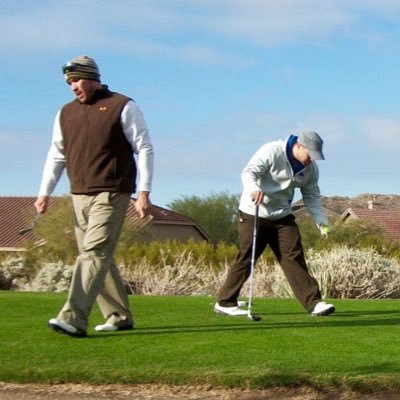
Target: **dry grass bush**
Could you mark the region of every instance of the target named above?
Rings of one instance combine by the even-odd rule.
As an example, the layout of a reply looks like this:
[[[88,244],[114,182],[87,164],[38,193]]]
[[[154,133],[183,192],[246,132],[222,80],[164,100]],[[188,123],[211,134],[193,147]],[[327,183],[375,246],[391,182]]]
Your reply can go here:
[[[344,246],[338,246],[329,250],[317,251],[311,249],[307,253],[307,262],[310,273],[315,277],[319,284],[323,298],[379,299],[384,298],[400,298],[400,268],[397,260],[382,257],[372,249],[356,249]],[[272,266],[260,261],[257,266],[254,283],[254,296],[268,297],[289,298],[295,297],[280,267],[276,263]]]
[[[333,249],[319,252],[310,249],[307,254],[307,260],[310,272],[318,281],[324,298],[368,298],[372,299],[400,297],[400,269],[396,260],[383,258],[373,250],[360,250],[339,246]],[[166,249],[162,254],[160,263],[156,265],[149,265],[144,258],[138,264],[122,267],[123,278],[128,282],[132,293],[143,294],[169,294],[173,295],[184,294],[189,295],[198,294],[215,296],[225,279],[230,266],[228,262],[221,262],[219,268],[208,264],[205,259],[194,257],[190,251],[174,255]],[[253,297],[291,298],[295,297],[278,263],[271,263],[266,258],[262,258],[257,262],[253,283]],[[247,281],[242,290],[242,295],[247,296],[249,283]]]
[[[174,254],[168,249],[164,250],[160,249],[160,262],[152,265],[144,256],[136,265],[120,266],[122,276],[125,281],[130,293],[149,295],[207,295],[214,294],[222,282],[222,277],[220,271],[216,268],[214,263],[210,264],[205,262],[205,257],[199,257],[191,251],[184,251]]]
[[[322,291],[323,297],[340,298],[353,298],[357,299],[364,298],[374,299],[387,298],[396,298],[400,297],[400,268],[397,259],[381,257],[374,249],[362,250],[341,246],[329,251],[324,251],[318,252],[310,251],[308,255],[309,259],[309,266],[312,273],[318,281]]]
[[[195,251],[190,247],[186,249],[164,246],[158,248],[157,263],[151,262],[148,257],[138,257],[120,262],[120,267],[123,278],[130,293],[149,295],[207,295],[216,296],[226,277],[232,260],[221,257],[219,261],[209,257],[207,252],[201,256],[199,251]],[[357,249],[341,246],[332,249],[320,251],[311,250],[307,251],[307,260],[310,272],[318,281],[324,298],[366,298],[375,299],[400,297],[400,269],[396,259],[384,258],[373,250]],[[42,264],[39,272],[29,276],[29,269],[25,268],[22,259],[1,260],[0,267],[0,289],[46,291],[67,292],[70,283],[73,267],[60,262]],[[253,297],[292,298],[293,294],[279,265],[266,255],[257,262],[253,283]],[[248,296],[248,282],[243,286],[242,295]]]
[[[155,241],[148,243],[137,242],[133,245],[120,244],[117,248],[116,255],[117,264],[130,265],[136,265],[138,260],[143,261],[147,264],[152,265],[162,265],[174,263],[176,258],[181,259],[180,254],[190,254],[191,260],[197,264],[206,263],[219,268],[221,262],[227,260],[232,261],[236,254],[238,248],[234,245],[221,242],[215,246],[205,241],[195,241],[192,239],[184,242],[175,240],[171,240],[163,242]]]

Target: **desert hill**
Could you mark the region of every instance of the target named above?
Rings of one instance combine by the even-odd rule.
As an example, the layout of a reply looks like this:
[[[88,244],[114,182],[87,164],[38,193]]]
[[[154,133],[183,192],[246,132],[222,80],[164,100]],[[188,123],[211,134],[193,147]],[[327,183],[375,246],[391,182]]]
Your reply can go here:
[[[400,195],[390,194],[385,195],[379,194],[364,193],[354,197],[350,197],[332,196],[328,197],[322,196],[321,199],[321,204],[327,209],[335,212],[341,214],[348,208],[368,208],[368,202],[372,201],[374,207],[379,207],[384,209],[395,210],[395,209],[400,210]]]

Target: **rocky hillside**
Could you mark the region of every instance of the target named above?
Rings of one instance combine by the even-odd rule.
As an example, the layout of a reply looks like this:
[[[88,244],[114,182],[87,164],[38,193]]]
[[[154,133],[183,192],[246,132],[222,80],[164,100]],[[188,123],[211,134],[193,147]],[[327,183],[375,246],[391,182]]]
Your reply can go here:
[[[349,197],[342,197],[338,196],[324,197],[321,198],[321,202],[324,207],[337,213],[341,214],[348,208],[368,208],[368,201],[373,201],[374,206],[386,209],[400,209],[400,195],[388,194],[389,195],[375,194],[365,193],[351,198]]]

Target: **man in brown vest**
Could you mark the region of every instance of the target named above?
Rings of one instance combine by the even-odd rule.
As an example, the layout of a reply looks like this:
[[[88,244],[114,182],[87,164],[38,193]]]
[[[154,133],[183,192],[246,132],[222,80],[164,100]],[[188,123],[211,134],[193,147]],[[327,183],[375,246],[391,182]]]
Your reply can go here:
[[[79,337],[86,336],[88,319],[92,306],[96,300],[106,320],[104,324],[95,326],[95,331],[113,331],[134,328],[133,315],[129,308],[128,297],[114,259],[114,253],[132,193],[139,189],[135,207],[141,219],[147,216],[151,208],[150,195],[153,170],[153,150],[146,123],[140,110],[133,100],[123,95],[110,91],[106,85],[101,84],[98,66],[92,58],[80,55],[62,67],[64,76],[76,98],[64,106],[56,115],[51,145],[46,161],[39,193],[35,206],[38,213],[46,213],[50,197],[65,167],[69,178],[74,212],[75,232],[79,250],[67,301],[56,318],[50,319],[48,325],[57,332]],[[139,185],[136,189],[136,177],[138,171],[140,176]]]

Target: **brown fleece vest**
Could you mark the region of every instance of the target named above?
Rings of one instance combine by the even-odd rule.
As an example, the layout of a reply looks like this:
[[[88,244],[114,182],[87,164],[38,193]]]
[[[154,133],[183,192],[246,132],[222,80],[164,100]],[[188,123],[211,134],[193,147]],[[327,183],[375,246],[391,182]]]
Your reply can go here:
[[[130,99],[120,94],[111,92],[104,86],[102,90],[98,90],[89,103],[80,103],[76,100],[67,104],[61,109],[60,122],[66,159],[66,167],[71,187],[71,194],[91,194],[106,191],[131,193],[135,191],[136,167],[132,148],[124,135],[120,122],[121,112]]]

